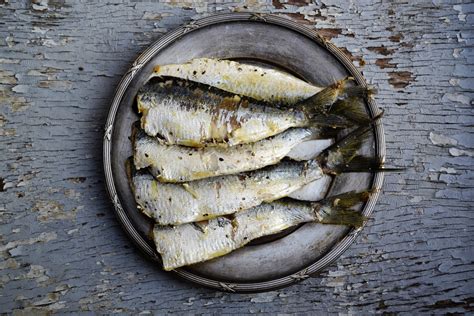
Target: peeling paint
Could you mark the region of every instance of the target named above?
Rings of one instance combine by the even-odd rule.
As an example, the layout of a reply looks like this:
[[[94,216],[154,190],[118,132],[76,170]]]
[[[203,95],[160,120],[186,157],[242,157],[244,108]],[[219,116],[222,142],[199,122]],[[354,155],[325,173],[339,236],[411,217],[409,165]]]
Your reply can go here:
[[[386,56],[390,55],[394,53],[395,49],[391,49],[386,47],[383,45],[379,47],[368,47],[367,49],[370,51],[375,52],[382,55]]]
[[[462,104],[469,105],[471,102],[471,98],[467,96],[462,94],[450,93],[445,93],[442,98],[442,101],[450,101],[457,102]]]
[[[29,272],[26,274],[26,278],[30,279],[34,279],[38,284],[39,285],[44,285],[49,280],[49,276],[47,275],[47,271],[43,266],[37,265],[31,265],[30,268]]]
[[[76,207],[68,211],[64,210],[64,205],[56,201],[45,201],[41,200],[36,202],[33,208],[33,211],[38,212],[37,219],[42,222],[47,222],[55,220],[69,220],[75,218],[77,210]]]
[[[380,68],[382,69],[389,68],[396,68],[396,64],[392,63],[391,62],[392,58],[380,58],[382,59],[377,59],[375,64]]]
[[[17,82],[17,80],[15,77],[13,72],[5,70],[1,70],[0,68],[0,84],[9,84],[9,85],[18,83]]]
[[[48,0],[32,0],[32,4],[31,6],[33,10],[38,11],[46,11],[48,8]]]
[[[413,74],[409,71],[393,71],[395,72],[390,72],[388,73],[389,77],[389,82],[393,87],[401,89],[407,87],[414,79]]]
[[[65,196],[71,199],[79,200],[81,196],[81,194],[73,189],[66,189],[64,192]]]
[[[52,80],[50,81],[42,81],[38,82],[38,87],[50,89],[54,91],[70,91],[73,85],[71,81],[64,81]]]
[[[268,292],[265,292],[256,294],[255,296],[250,299],[250,302],[255,303],[266,303],[273,302],[278,296],[278,292],[276,291],[272,291]]]
[[[20,60],[18,59],[12,59],[4,58],[0,58],[0,64],[19,64],[20,62]]]
[[[106,3],[52,0],[47,2],[15,1],[0,7],[0,15],[5,27],[0,30],[0,44],[5,52],[0,59],[3,82],[0,87],[0,141],[5,148],[1,173],[6,191],[0,193],[0,219],[3,229],[0,238],[0,269],[1,305],[6,314],[30,314],[99,313],[121,312],[126,314],[153,313],[158,306],[161,313],[206,311],[219,314],[231,305],[235,314],[248,312],[286,315],[301,312],[340,314],[377,313],[396,314],[428,312],[452,314],[468,313],[473,304],[469,293],[472,252],[448,256],[444,248],[469,251],[469,209],[472,203],[472,135],[470,131],[472,114],[471,33],[472,5],[464,3],[456,7],[446,1],[436,0],[418,3],[319,1],[266,0],[230,1],[131,1],[110,0]],[[355,64],[368,63],[364,74],[369,82],[378,88],[377,102],[386,110],[387,159],[403,165],[412,163],[416,166],[402,174],[386,174],[383,198],[376,203],[384,212],[377,212],[349,251],[339,259],[337,269],[331,268],[317,277],[296,286],[294,292],[286,294],[229,295],[196,288],[170,278],[136,255],[132,245],[116,234],[117,222],[107,214],[107,197],[102,187],[100,149],[97,137],[115,86],[136,56],[165,31],[203,16],[233,10],[272,13],[304,23],[313,29],[327,29],[337,47],[347,47],[347,54]],[[76,220],[39,223],[32,208],[36,201],[53,201],[61,205],[65,214],[75,208]],[[52,233],[56,242],[33,241],[42,232]],[[39,278],[49,276],[48,286],[38,287],[34,278],[25,278],[28,273]],[[437,145],[429,138],[430,132],[455,139],[458,143],[433,138]],[[41,177],[19,179],[32,170],[41,170]],[[408,80],[389,73],[409,70]],[[387,83],[388,79],[399,86],[408,85],[400,90]],[[111,265],[95,265],[95,261],[105,261]],[[33,4],[48,8],[34,11]]]
[[[16,269],[20,266],[18,262],[14,259],[13,258],[9,258],[5,260],[0,260],[0,270],[9,269]]]
[[[15,46],[16,44],[16,43],[12,35],[11,34],[5,38],[5,42],[6,42],[8,47],[11,48]]]
[[[449,151],[450,154],[455,157],[461,156],[465,156],[474,157],[474,151],[465,150],[456,148],[450,148]]]
[[[461,53],[462,53],[463,50],[459,48],[454,48],[453,50],[453,54],[452,54],[454,58],[459,58]]]
[[[452,168],[447,167],[449,168],[442,167],[441,169],[440,167],[440,172],[444,172],[448,174],[457,174],[457,173],[456,169]]]
[[[20,112],[26,110],[29,106],[30,104],[25,100],[27,99],[21,96],[19,96],[13,95],[8,87],[4,86],[0,86],[0,104],[10,105],[10,108],[15,112]]]
[[[30,239],[11,241],[9,242],[5,245],[0,246],[0,251],[4,251],[9,250],[16,247],[20,245],[31,245],[36,243],[47,242],[57,239],[57,234],[54,232],[44,232],[39,235],[40,236],[29,238]]]
[[[389,36],[389,40],[392,42],[396,42],[397,43],[401,41],[404,37],[403,34],[399,33],[394,35]]]
[[[339,48],[352,60],[350,61],[357,62],[361,68],[363,66],[365,65],[365,62],[361,56],[353,55],[347,48],[341,47],[343,48]]]
[[[68,182],[76,184],[83,183],[86,181],[86,177],[71,177],[73,178],[68,178],[66,179]]]
[[[338,37],[341,33],[342,35],[342,29],[336,28],[322,28],[317,30],[320,35],[326,38],[331,39]]]
[[[443,146],[454,146],[458,144],[457,140],[454,139],[444,135],[438,134],[436,134],[432,132],[429,133],[429,138],[434,145]]]
[[[466,14],[464,14],[463,10],[463,6],[461,5],[455,5],[454,4],[453,9],[459,12],[458,15],[458,17],[459,21],[464,22],[466,22]]]

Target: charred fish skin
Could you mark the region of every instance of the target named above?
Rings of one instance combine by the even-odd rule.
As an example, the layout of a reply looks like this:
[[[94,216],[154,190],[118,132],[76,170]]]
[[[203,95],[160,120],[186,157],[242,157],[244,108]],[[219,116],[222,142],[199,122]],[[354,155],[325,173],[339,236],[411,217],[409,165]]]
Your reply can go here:
[[[202,179],[181,184],[167,183],[162,183],[154,179],[152,175],[145,173],[137,173],[131,177],[136,201],[142,211],[161,225],[174,225],[210,219],[221,215],[232,214],[247,209],[265,202],[269,202],[286,196],[310,182],[322,177],[322,172],[316,161],[302,162],[285,161],[277,165],[246,173]]]
[[[289,105],[294,104],[310,97],[319,92],[322,88],[306,82],[293,76],[277,70],[256,66],[229,60],[206,58],[197,58],[182,64],[157,65],[151,77],[160,77],[164,76],[180,78],[194,81],[209,85],[238,95],[248,96],[254,99],[279,104],[285,104]]]
[[[275,135],[291,127],[302,127],[308,125],[308,117],[301,111],[291,111],[278,109],[261,102],[245,98],[199,84],[186,81],[172,80],[164,83],[160,81],[137,95],[138,111],[142,114],[141,125],[144,131],[151,136],[159,136],[168,144],[177,144],[195,147],[217,143],[226,143],[230,145],[253,142]]]
[[[169,271],[183,266],[205,261],[222,256],[244,246],[251,241],[257,238],[277,233],[287,228],[306,222],[316,222],[334,224],[341,224],[358,227],[363,223],[364,217],[356,211],[350,210],[351,207],[368,199],[370,192],[350,193],[350,199],[345,199],[344,194],[316,203],[309,203],[293,201],[279,201],[260,205],[241,213],[236,214],[232,220],[220,217],[211,220],[206,224],[202,224],[199,228],[193,223],[171,227],[155,226],[153,232],[154,240],[157,250],[161,254],[164,268]]]
[[[158,139],[147,135],[141,131],[137,132],[133,142],[134,150],[134,160],[136,169],[148,168],[152,175],[161,182],[186,182],[211,177],[233,174],[255,170],[278,163],[297,145],[307,140],[315,139],[323,133],[319,129],[298,128],[291,129],[272,137],[258,142],[229,147],[221,147],[217,146],[197,148],[175,145],[162,144]]]

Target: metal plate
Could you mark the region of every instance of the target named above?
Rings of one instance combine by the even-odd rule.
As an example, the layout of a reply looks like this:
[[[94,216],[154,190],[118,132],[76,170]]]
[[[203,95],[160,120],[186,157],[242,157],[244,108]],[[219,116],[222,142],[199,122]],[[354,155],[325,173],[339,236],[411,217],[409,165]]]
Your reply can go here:
[[[135,202],[128,183],[124,166],[126,160],[132,153],[129,139],[132,123],[138,119],[132,108],[137,91],[145,83],[155,64],[179,63],[198,57],[230,58],[266,64],[297,75],[317,85],[324,86],[347,76],[354,77],[358,85],[366,85],[363,76],[340,50],[313,31],[286,19],[269,15],[237,13],[218,15],[200,19],[169,33],[158,40],[135,61],[118,86],[107,120],[104,139],[104,164],[107,187],[119,220],[136,245],[150,258],[161,265],[160,256],[155,250],[153,243],[148,237],[152,223],[136,209]],[[175,270],[175,274],[202,285],[227,291],[246,292],[263,291],[285,286],[304,279],[322,270],[344,252],[354,240],[361,229],[350,229],[345,227],[310,223],[302,226],[283,237],[247,246],[228,255],[205,263]],[[384,173],[371,174],[359,173],[336,176],[329,190],[329,194],[372,188],[381,189]],[[374,127],[372,140],[363,146],[361,153],[383,158],[385,154],[385,144],[382,126],[380,122]],[[376,192],[362,208],[363,214],[370,217],[378,196]],[[370,100],[366,105],[368,115],[372,117],[378,113],[376,105]]]

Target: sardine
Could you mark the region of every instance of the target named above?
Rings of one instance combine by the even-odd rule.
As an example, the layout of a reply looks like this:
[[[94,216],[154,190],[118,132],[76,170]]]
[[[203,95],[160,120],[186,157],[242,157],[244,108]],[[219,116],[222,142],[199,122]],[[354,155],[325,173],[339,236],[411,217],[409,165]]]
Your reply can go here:
[[[323,172],[316,161],[300,162],[286,161],[274,166],[242,174],[215,177],[179,184],[159,182],[146,172],[139,172],[134,175],[132,180],[136,202],[143,213],[152,218],[161,225],[176,225],[191,222],[204,220],[244,210],[260,204],[265,201],[269,202],[286,196],[310,182],[322,177]]]
[[[286,196],[307,184],[320,178],[325,174],[336,174],[350,168],[355,169],[351,164],[351,160],[359,161],[363,160],[363,165],[380,167],[380,163],[373,158],[355,157],[363,138],[358,136],[365,135],[371,126],[358,129],[344,139],[338,144],[332,145],[315,159],[303,162],[283,161],[276,165],[253,171],[239,174],[201,179],[180,184],[159,182],[146,172],[132,172],[131,181],[136,201],[140,210],[161,225],[174,225],[210,219],[221,215],[232,214],[258,205],[264,202],[270,202]]]
[[[148,136],[142,131],[135,128],[133,133],[134,157],[134,164],[137,169],[148,168],[152,175],[161,182],[184,182],[212,177],[238,173],[255,170],[278,163],[295,147],[305,141],[315,139],[322,136],[327,136],[321,129],[299,128],[290,129],[278,135],[253,143],[229,147],[207,147],[197,148],[175,145],[162,144],[157,138]]]
[[[164,76],[180,78],[194,81],[209,85],[232,93],[253,98],[254,99],[281,104],[294,104],[310,97],[322,90],[323,88],[311,84],[286,73],[276,70],[227,60],[204,58],[198,58],[182,64],[157,65],[151,77],[160,77]]]
[[[149,136],[158,136],[162,142],[170,145],[177,144],[194,147],[216,144],[231,146],[239,144],[255,142],[280,133],[292,127],[348,126],[352,110],[360,112],[360,108],[354,109],[346,104],[336,102],[350,96],[364,97],[371,93],[367,88],[348,86],[349,80],[339,81],[323,90],[312,97],[298,104],[292,109],[281,109],[274,107],[267,103],[232,94],[209,86],[189,81],[174,79],[147,85],[137,96],[138,111],[142,114],[141,121],[141,127]],[[337,109],[344,116],[327,115],[328,111]],[[347,107],[345,111],[339,109],[339,103]]]
[[[168,271],[179,267],[196,263],[222,256],[242,247],[254,239],[280,232],[287,228],[306,222],[317,222],[327,224],[338,224],[359,227],[363,224],[364,218],[360,213],[350,209],[356,205],[366,201],[370,197],[370,192],[355,193],[351,192],[332,197],[321,201],[312,203],[292,201],[279,201],[260,205],[246,211],[236,214],[233,218],[219,217],[203,223],[191,223],[172,227],[155,225],[153,232],[153,237],[157,250],[161,255],[164,269]]]

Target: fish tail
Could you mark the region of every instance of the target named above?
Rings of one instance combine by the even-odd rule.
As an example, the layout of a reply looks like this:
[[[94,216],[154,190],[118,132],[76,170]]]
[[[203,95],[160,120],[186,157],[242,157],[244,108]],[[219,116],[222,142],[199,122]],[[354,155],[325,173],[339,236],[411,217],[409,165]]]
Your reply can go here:
[[[315,131],[311,138],[308,138],[308,140],[323,139],[336,139],[341,131],[341,128],[335,127],[337,128],[331,127],[320,127],[316,133]]]
[[[357,125],[364,125],[370,123],[372,119],[368,115],[365,105],[365,100],[361,97],[356,96],[352,96],[345,99],[339,100],[333,104],[329,112],[333,115],[345,118],[349,121],[354,123]]]
[[[367,124],[356,129],[343,138],[327,148],[316,158],[318,161],[320,166],[325,172],[334,174],[335,173],[349,163],[357,154],[362,145],[371,135],[369,132],[373,130],[372,123],[376,122],[380,118],[382,114],[381,114],[372,119],[371,124]]]
[[[332,121],[336,119],[332,117],[339,117],[339,120],[345,120],[347,126],[347,121],[354,123],[360,124],[365,122],[364,118],[368,120],[367,114],[364,110],[365,106],[361,103],[366,98],[371,96],[376,92],[373,88],[358,86],[352,86],[348,84],[353,81],[353,78],[347,78],[337,81],[306,100],[302,101],[300,105],[307,117],[311,120],[318,119],[321,115],[325,118],[329,117]]]
[[[345,164],[341,164],[333,167],[329,170],[327,170],[327,173],[332,174],[338,174],[348,172],[404,172],[407,168],[389,168],[384,166],[384,162],[379,158],[370,157],[357,155],[351,159],[351,161]]]
[[[370,123],[365,126],[361,126],[350,133],[334,144],[325,149],[316,159],[325,174],[339,174],[345,172],[401,172],[407,169],[403,168],[386,168],[382,159],[377,157],[369,157],[358,155],[358,152],[364,142],[370,138],[373,124],[377,122],[382,117],[383,113],[382,111],[381,113],[372,119]]]
[[[367,218],[358,211],[351,209],[357,204],[366,202],[375,191],[365,191],[357,193],[353,191],[326,198],[319,202],[313,204],[316,217],[320,223],[327,224],[346,225],[356,227],[361,227]]]
[[[356,124],[362,126],[355,130],[353,134],[358,134],[356,135],[362,134],[368,132],[371,128],[370,126],[375,123],[383,116],[384,112],[382,111],[373,118],[368,117],[364,109],[357,112],[360,114],[354,112],[354,116],[350,118],[346,118],[339,116],[335,115],[331,115],[323,117],[314,118],[312,122],[313,129],[317,130],[319,131],[318,138],[337,138],[341,130],[353,126],[355,122]]]

